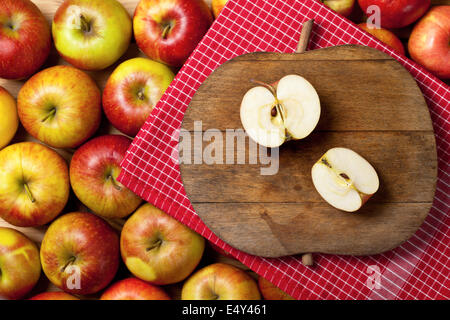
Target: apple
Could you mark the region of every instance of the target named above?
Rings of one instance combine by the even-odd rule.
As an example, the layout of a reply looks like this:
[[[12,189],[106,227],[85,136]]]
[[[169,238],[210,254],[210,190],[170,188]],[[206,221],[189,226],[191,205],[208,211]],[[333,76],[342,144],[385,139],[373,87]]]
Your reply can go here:
[[[67,164],[60,155],[51,149],[38,143],[30,142],[23,142],[8,146],[0,151],[0,217],[13,225],[23,227],[32,227],[44,225],[54,219],[63,209],[68,201],[69,193],[69,176]]]
[[[50,28],[46,20],[41,12],[35,4],[28,0],[2,0],[0,3],[0,78],[11,79],[20,79],[27,78],[38,70],[44,63],[49,55],[51,47],[51,37]]]
[[[217,18],[222,10],[225,6],[228,0],[212,0],[212,4],[211,2],[213,13],[215,18]]]
[[[436,6],[431,9],[415,26],[411,34],[408,44],[409,53],[414,60],[422,65],[438,77],[442,79],[450,79],[450,6]]]
[[[193,271],[200,261],[202,257],[205,245],[204,238],[159,209],[148,203],[140,207],[125,223],[122,230],[120,242],[122,258],[131,273],[137,277],[153,284],[162,285],[175,283],[184,280]]]
[[[258,286],[262,295],[265,300],[295,300],[295,299],[280,289],[264,278],[259,276],[258,281]]]
[[[56,49],[63,58],[74,66],[84,70],[101,70],[110,66],[114,63],[125,53],[129,46],[132,34],[132,22],[130,16],[121,3],[116,0],[66,0],[57,10],[54,17],[52,27],[52,31]]]
[[[375,26],[371,26],[366,23],[362,23],[358,25],[358,26],[365,31],[369,33],[375,37],[379,40],[388,45],[399,53],[400,53],[405,56],[405,52],[404,47],[401,41],[395,34],[388,30],[383,28],[376,28]]]
[[[352,13],[355,2],[355,0],[321,0],[322,4],[323,3],[331,9],[340,14],[346,17],[347,17]]]
[[[133,22],[135,39],[140,49],[150,58],[167,64],[176,67],[182,66],[187,59],[208,30],[213,20],[211,12],[207,4],[202,0],[141,0],[138,5],[135,12]]]
[[[18,118],[16,104],[15,100],[7,90],[0,86],[0,114],[2,115],[0,118],[0,149],[8,145],[14,136],[18,128],[19,121]]]
[[[63,292],[43,292],[45,293],[38,294],[29,299],[30,300],[81,300],[76,297],[67,293]]]
[[[315,128],[319,120],[321,111],[319,98],[315,89],[307,80],[300,76],[296,75],[286,75],[274,85],[270,85],[255,81],[253,81],[262,85],[250,89],[244,96],[241,104],[240,113],[241,122],[248,135],[256,142],[266,147],[278,147],[287,140],[294,139],[302,139],[309,135]]]
[[[110,76],[106,84],[103,94],[103,109],[108,119],[112,125],[125,134],[132,136],[136,135],[174,78],[173,72],[165,65],[149,59],[141,58],[135,58],[126,61],[119,65]]]
[[[19,231],[10,228],[0,227],[0,298],[13,299],[19,299],[26,295],[35,285],[39,280],[41,272],[41,268],[38,249],[32,241]]]
[[[25,129],[34,137],[50,146],[57,148],[73,148],[77,147],[94,134],[99,126],[101,118],[101,93],[94,81],[85,73],[75,68],[68,66],[56,66],[41,71],[28,80],[19,91],[17,104],[19,117]]]
[[[344,211],[351,212],[357,211],[379,188],[379,181],[377,173],[370,163],[354,151],[346,148],[332,148],[325,153],[312,167],[312,180],[315,187],[324,200],[336,208]]]
[[[367,11],[368,7],[377,6],[380,12],[380,26],[388,29],[393,28],[401,28],[411,24],[421,17],[426,12],[430,6],[430,0],[357,0],[362,10],[367,14],[373,14],[371,10]]]
[[[106,218],[122,218],[132,213],[139,205],[143,200],[116,180],[121,170],[120,164],[127,150],[131,143],[130,139],[121,135],[106,135],[92,139],[80,147],[73,155],[70,165],[70,181],[74,192],[80,201],[95,213]]]
[[[73,212],[61,216],[51,224],[46,232],[42,241],[40,254],[43,270],[49,280],[55,285],[66,292],[76,294],[90,294],[98,292],[107,286],[114,277],[118,269],[119,261],[119,242],[117,234],[109,224],[99,217],[90,213]]]
[[[262,299],[255,280],[242,270],[229,264],[220,263],[216,263],[207,266],[199,270],[187,279],[182,288],[182,300],[257,300]]]
[[[170,300],[170,297],[166,294],[164,290],[158,287],[145,282],[139,279],[133,278],[128,278],[117,282],[109,287],[102,295],[100,299],[103,300]]]

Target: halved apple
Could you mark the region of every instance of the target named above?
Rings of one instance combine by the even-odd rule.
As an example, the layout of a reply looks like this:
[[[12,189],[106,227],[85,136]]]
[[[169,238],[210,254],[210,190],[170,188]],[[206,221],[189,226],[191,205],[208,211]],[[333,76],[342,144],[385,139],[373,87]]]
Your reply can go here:
[[[286,141],[292,139],[296,140],[304,138],[312,132],[318,123],[320,116],[320,101],[317,93],[313,86],[303,77],[296,75],[287,75],[278,81],[275,85],[271,85],[256,81],[254,82],[262,85],[250,89],[244,96],[241,104],[240,115],[243,126],[248,135],[256,142],[266,147],[278,147]]]
[[[334,207],[341,210],[349,212],[357,211],[379,188],[379,181],[377,173],[371,164],[357,153],[347,148],[332,148],[325,153],[312,167],[312,180],[315,187],[324,200]]]

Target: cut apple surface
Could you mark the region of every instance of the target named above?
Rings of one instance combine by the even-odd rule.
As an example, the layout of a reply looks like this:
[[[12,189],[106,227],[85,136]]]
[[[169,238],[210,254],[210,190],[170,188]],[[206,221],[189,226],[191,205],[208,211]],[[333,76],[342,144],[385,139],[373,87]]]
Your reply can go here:
[[[276,86],[265,84],[250,89],[244,96],[241,104],[240,115],[243,126],[249,136],[256,142],[267,147],[278,147],[287,140],[294,139],[302,139],[309,135],[315,128],[320,118],[320,101],[317,93],[313,86],[303,77],[296,75],[287,75],[278,81]]]
[[[315,187],[324,200],[336,208],[344,211],[351,212],[357,211],[379,188],[379,181],[377,173],[371,164],[357,153],[347,148],[332,148],[325,153],[312,167],[312,179]]]

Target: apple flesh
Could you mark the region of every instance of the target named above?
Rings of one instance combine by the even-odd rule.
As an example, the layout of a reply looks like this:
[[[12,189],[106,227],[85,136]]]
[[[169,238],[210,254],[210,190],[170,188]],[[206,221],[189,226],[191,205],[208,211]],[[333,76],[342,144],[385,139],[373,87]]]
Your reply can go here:
[[[103,109],[108,119],[112,125],[125,134],[132,136],[136,135],[174,78],[173,72],[166,66],[158,62],[143,58],[135,58],[126,61],[119,65],[110,76],[106,84],[103,94]]]
[[[46,60],[50,52],[51,46],[51,35],[49,26],[46,20],[37,6],[28,0],[2,0],[0,3],[0,78],[11,79],[20,79],[27,78],[39,69]]]
[[[212,0],[212,4],[211,2],[213,13],[215,18],[217,18],[225,6],[228,0]]]
[[[51,149],[38,143],[30,142],[23,142],[8,146],[0,151],[0,217],[13,225],[23,227],[34,227],[43,225],[54,219],[63,209],[68,201],[69,193],[69,176],[67,164],[60,155]]]
[[[66,292],[80,295],[96,293],[106,287],[114,277],[118,269],[119,261],[119,243],[117,234],[106,221],[90,213],[73,212],[63,215],[52,223],[46,232],[42,241],[40,254],[43,270],[49,280],[55,285]]]
[[[280,289],[264,278],[259,276],[258,281],[258,286],[262,295],[265,300],[295,300],[295,299]]]
[[[370,163],[354,151],[346,148],[332,148],[325,153],[312,167],[312,180],[315,187],[324,200],[336,208],[344,211],[351,212],[357,211],[379,188],[379,181],[377,173]]]
[[[35,285],[40,278],[41,268],[38,249],[34,243],[23,234],[16,230],[10,228],[0,227],[0,298],[13,299],[19,299],[26,295]]]
[[[17,113],[16,102],[9,92],[0,86],[0,114],[2,115],[0,118],[0,149],[4,147],[9,144],[12,139],[17,131],[19,122]]]
[[[243,127],[249,136],[256,142],[266,147],[278,147],[287,140],[293,139],[295,140],[307,137],[315,128],[319,120],[321,111],[319,98],[315,89],[307,80],[300,76],[296,75],[288,75],[279,80],[276,86],[266,85],[258,86],[251,89],[244,95],[241,105],[240,112],[240,116]]]
[[[430,0],[394,0],[396,1],[388,0],[358,0],[361,9],[368,15],[367,8],[371,6],[377,6],[380,11],[380,21],[381,27],[389,29],[392,28],[401,28],[411,24],[420,18],[427,11],[430,6]]]
[[[321,0],[322,4],[323,3],[331,9],[340,14],[346,17],[348,17],[352,12],[355,2],[355,0]]]
[[[41,71],[28,80],[20,90],[18,96],[18,114],[21,122],[27,131],[34,137],[50,146],[57,148],[73,148],[77,147],[94,134],[99,126],[101,118],[101,96],[100,91],[94,81],[85,73],[75,68],[68,66],[56,66]]]
[[[450,6],[437,6],[430,9],[428,13],[416,24],[412,32],[408,43],[408,47],[411,57],[441,79],[450,79]]]
[[[132,34],[132,24],[130,16],[121,3],[115,0],[66,0],[57,10],[54,17],[52,27],[52,31],[56,49],[63,58],[74,66],[84,70],[101,70],[107,68],[118,60],[125,52],[129,46]]]
[[[36,295],[29,299],[30,300],[54,300],[52,301],[61,300],[81,300],[76,297],[67,293],[63,292],[46,292]]]
[[[139,279],[133,278],[128,278],[117,282],[109,287],[102,295],[100,299],[103,300],[170,300],[170,298],[163,289],[145,282]]]
[[[73,155],[70,165],[70,181],[74,192],[80,201],[95,213],[103,217],[110,218],[122,218],[129,215],[138,207],[143,200],[116,180],[121,171],[120,164],[127,150],[131,143],[130,139],[121,135],[106,135],[92,139],[80,147]]]
[[[150,204],[144,204],[128,219],[123,227],[120,241],[122,258],[126,265],[133,275],[143,280],[153,284],[162,285],[175,283],[183,280],[193,271],[200,261],[204,251],[205,243],[204,238],[159,209]]]
[[[176,67],[182,66],[206,33],[212,23],[213,19],[210,9],[204,0],[141,0],[138,5],[135,12],[133,22],[135,39],[140,49],[150,58],[167,64]]]
[[[395,34],[388,30],[383,28],[376,28],[375,26],[371,27],[366,23],[362,23],[358,25],[358,26],[365,31],[369,33],[375,37],[379,40],[388,45],[399,53],[400,53],[405,56],[405,52],[404,47],[401,41]]]
[[[242,270],[229,264],[220,263],[216,263],[207,266],[199,270],[192,275],[188,279],[184,284],[182,290],[182,300],[260,300],[261,298],[259,290],[255,280]]]

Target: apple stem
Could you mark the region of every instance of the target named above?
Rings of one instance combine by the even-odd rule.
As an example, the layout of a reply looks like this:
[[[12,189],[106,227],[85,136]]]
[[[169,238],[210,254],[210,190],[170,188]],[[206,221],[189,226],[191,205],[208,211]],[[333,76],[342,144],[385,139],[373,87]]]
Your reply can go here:
[[[116,190],[117,189],[119,191],[123,190],[122,189],[119,185],[118,183],[112,175],[110,175],[109,178],[110,178],[112,183]]]
[[[62,268],[61,271],[64,272],[67,267],[74,262],[75,262],[76,258],[77,257],[72,256],[66,263]]]
[[[56,114],[56,108],[53,108],[41,121],[41,122],[45,122],[46,121],[52,117]]]
[[[150,251],[161,246],[162,242],[162,241],[163,240],[159,239],[149,247],[148,246],[147,251]]]
[[[28,185],[29,184],[24,183],[24,188],[29,199],[33,204],[35,202],[35,198],[34,198]]]
[[[138,91],[137,94],[138,99],[142,101],[146,98],[145,97],[143,90],[142,89]]]
[[[168,24],[166,24],[163,29],[162,34],[162,39],[167,39],[168,34],[171,28],[172,27],[170,23]]]
[[[84,16],[85,15],[80,15],[80,20],[81,30],[86,33],[89,33],[91,30],[91,26],[90,24]]]

